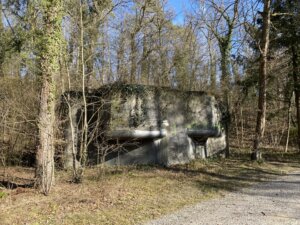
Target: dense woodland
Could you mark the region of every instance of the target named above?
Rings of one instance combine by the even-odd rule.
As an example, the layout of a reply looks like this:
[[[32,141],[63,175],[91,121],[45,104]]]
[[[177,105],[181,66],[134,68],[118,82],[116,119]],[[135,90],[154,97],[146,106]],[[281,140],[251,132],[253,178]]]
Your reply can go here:
[[[60,142],[56,128],[60,126],[55,111],[56,103],[61,100],[63,93],[72,90],[82,91],[83,95],[91,89],[115,82],[169,87],[182,90],[205,91],[215,95],[222,104],[229,143],[225,156],[230,156],[230,147],[245,148],[251,149],[253,159],[259,159],[261,148],[280,148],[284,151],[300,147],[300,22],[300,2],[296,0],[265,0],[261,1],[223,0],[190,0],[187,8],[178,16],[166,0],[42,0],[38,1],[20,0],[1,0],[0,9],[0,157],[2,166],[13,165],[32,165],[36,156],[36,186],[41,188],[44,193],[48,194],[54,178],[54,155],[59,158]],[[83,132],[83,137],[81,159],[82,167],[75,168],[74,179],[79,182],[83,176],[88,138],[87,132]],[[176,20],[180,16],[183,22]]]

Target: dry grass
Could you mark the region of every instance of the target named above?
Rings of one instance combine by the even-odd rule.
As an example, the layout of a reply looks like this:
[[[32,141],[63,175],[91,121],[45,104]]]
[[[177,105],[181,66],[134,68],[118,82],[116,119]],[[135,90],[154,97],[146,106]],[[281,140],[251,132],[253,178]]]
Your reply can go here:
[[[224,195],[227,191],[232,191],[255,182],[262,181],[300,167],[299,155],[292,153],[285,154],[277,153],[266,155],[270,161],[277,160],[277,162],[249,162],[248,155],[242,152],[235,151],[232,159],[212,159],[205,161],[196,161],[186,165],[169,168],[151,167],[147,166],[139,167],[128,167],[117,170],[107,169],[106,175],[99,177],[99,168],[91,168],[86,171],[86,178],[83,184],[75,184],[68,182],[72,174],[62,171],[57,172],[56,184],[52,191],[50,196],[43,196],[31,188],[24,188],[20,187],[13,189],[0,188],[0,212],[1,224],[123,224],[137,224],[147,220],[155,218],[185,206],[207,199]],[[20,177],[25,178],[24,182],[33,176],[33,170],[21,168],[8,168],[6,177],[0,176],[0,181],[9,179],[16,182],[23,183]]]

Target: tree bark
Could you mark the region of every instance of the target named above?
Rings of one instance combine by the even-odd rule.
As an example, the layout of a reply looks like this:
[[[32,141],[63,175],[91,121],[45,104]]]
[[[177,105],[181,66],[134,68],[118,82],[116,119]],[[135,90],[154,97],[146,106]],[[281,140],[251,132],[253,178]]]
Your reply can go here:
[[[133,84],[134,84],[136,80],[137,64],[137,52],[135,38],[135,34],[133,33],[131,34],[130,35],[130,52],[131,50],[130,61],[131,65],[130,70],[130,83]]]
[[[124,75],[128,74],[126,73],[125,62],[125,54],[124,41],[125,43],[124,33],[123,29],[120,31],[117,50],[117,56],[116,61],[117,59],[117,66],[116,64],[117,70],[117,79],[120,81],[125,81],[125,78],[128,78]],[[121,24],[122,26],[124,25],[122,24]]]
[[[262,33],[260,49],[260,56],[259,79],[259,92],[258,103],[257,120],[255,134],[255,138],[253,146],[253,150],[251,156],[251,160],[261,160],[261,154],[259,148],[261,141],[264,135],[265,128],[266,112],[266,91],[267,69],[267,57],[269,46],[269,42],[270,20],[270,6],[271,0],[264,0],[263,21]]]
[[[0,44],[2,45],[0,49],[0,78],[3,77],[4,77],[3,65],[5,57],[4,42],[4,40],[0,40]],[[3,36],[4,30],[4,28],[2,20],[2,4],[0,1],[0,32]]]
[[[224,122],[226,137],[226,145],[224,153],[226,158],[229,158],[230,154],[229,138],[230,122],[230,105],[229,86],[230,82],[229,81],[229,73],[230,75],[229,68],[229,57],[230,47],[231,33],[226,39],[228,40],[219,43],[220,53],[221,51],[221,69],[222,73],[221,78],[221,88],[223,97],[223,101],[225,106],[225,113],[224,119],[223,117]]]
[[[80,10],[80,60],[81,64],[82,88],[82,93],[83,107],[82,118],[83,116],[82,122],[82,126],[81,141],[79,157],[80,157],[79,162],[80,160],[81,166],[80,171],[77,172],[78,177],[75,177],[74,180],[77,184],[78,183],[82,182],[83,176],[84,171],[87,159],[88,134],[88,127],[87,108],[86,87],[86,72],[85,74],[86,69],[84,57],[84,36],[83,15],[83,6],[81,0],[79,0]]]
[[[298,149],[300,152],[300,90],[299,75],[298,54],[297,49],[294,44],[292,47],[292,64],[293,70],[292,75],[293,73],[294,87],[295,98],[296,112],[298,136]]]
[[[148,45],[146,35],[143,38],[143,48],[142,55],[141,70],[140,79],[140,83],[145,85],[150,83],[148,81],[149,71],[149,64],[147,60]]]
[[[55,137],[54,127],[55,121],[55,110],[56,88],[55,75],[59,73],[59,60],[61,33],[61,14],[62,4],[61,0],[54,0],[50,3],[44,0],[39,4],[43,14],[42,17],[44,24],[42,36],[40,38],[39,49],[40,47],[40,66],[42,85],[40,96],[39,128],[39,146],[37,150],[36,161],[36,181],[35,185],[46,195],[48,195],[54,182],[54,161],[55,143],[54,145]]]
[[[292,97],[289,98],[288,106],[287,119],[287,134],[285,146],[285,152],[289,151],[288,150],[289,142],[290,133],[291,117],[291,111],[292,99],[294,94],[293,92]]]
[[[209,68],[210,74],[210,88],[212,93],[215,94],[216,94],[216,58],[215,53],[213,49],[212,42],[212,41],[209,37],[207,38],[209,53],[209,62],[210,70]]]

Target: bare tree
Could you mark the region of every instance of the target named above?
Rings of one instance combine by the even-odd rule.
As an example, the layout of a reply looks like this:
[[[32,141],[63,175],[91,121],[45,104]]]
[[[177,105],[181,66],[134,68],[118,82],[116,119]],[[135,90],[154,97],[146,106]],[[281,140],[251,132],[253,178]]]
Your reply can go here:
[[[270,27],[271,21],[270,23],[271,11],[270,7],[271,3],[271,0],[264,0],[264,8],[262,14],[263,22],[262,27],[262,31],[261,42],[259,47],[260,53],[259,79],[259,89],[258,104],[257,119],[255,133],[255,137],[253,147],[253,151],[250,159],[257,160],[261,159],[261,154],[259,150],[259,146],[262,139],[264,135],[265,128],[266,114],[266,92],[267,70],[267,58],[269,47],[269,39]]]
[[[225,114],[224,119],[227,143],[225,150],[225,157],[229,157],[229,137],[230,115],[230,57],[232,46],[233,33],[238,21],[239,4],[239,0],[235,0],[227,4],[226,5],[220,2],[218,3],[214,0],[208,0],[208,7],[211,11],[209,12],[212,18],[208,19],[206,18],[207,12],[201,12],[201,18],[205,23],[208,29],[214,36],[217,40],[219,48],[221,59],[221,91],[223,96],[223,100],[225,108]]]

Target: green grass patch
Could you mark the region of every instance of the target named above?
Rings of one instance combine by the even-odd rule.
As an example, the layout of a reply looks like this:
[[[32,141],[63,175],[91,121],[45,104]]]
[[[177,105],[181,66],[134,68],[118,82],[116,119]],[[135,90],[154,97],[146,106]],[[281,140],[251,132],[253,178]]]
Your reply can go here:
[[[8,194],[6,192],[0,191],[0,199],[5,198]]]

